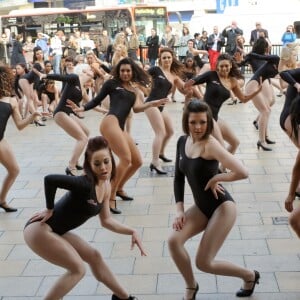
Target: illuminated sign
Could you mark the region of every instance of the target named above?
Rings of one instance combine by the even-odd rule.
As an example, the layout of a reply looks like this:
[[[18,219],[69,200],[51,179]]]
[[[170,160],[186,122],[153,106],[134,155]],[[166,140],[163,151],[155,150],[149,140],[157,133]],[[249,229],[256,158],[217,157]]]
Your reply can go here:
[[[136,17],[149,16],[164,16],[166,12],[165,9],[166,8],[135,8],[135,15]]]

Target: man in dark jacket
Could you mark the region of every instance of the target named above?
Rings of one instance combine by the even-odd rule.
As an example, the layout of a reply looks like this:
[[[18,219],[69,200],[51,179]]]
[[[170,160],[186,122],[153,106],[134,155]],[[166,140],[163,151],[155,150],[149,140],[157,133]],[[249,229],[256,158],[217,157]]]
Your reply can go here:
[[[216,68],[217,61],[221,51],[222,46],[225,44],[225,39],[222,35],[218,30],[218,26],[214,26],[213,28],[213,32],[208,38],[207,44],[209,56],[209,60],[211,68],[211,70],[215,70]]]
[[[236,36],[239,35],[243,35],[243,30],[239,28],[238,27],[236,21],[232,21],[231,25],[227,26],[224,30],[223,29],[222,36],[226,38],[226,41],[225,52],[232,56],[234,55],[236,48]]]
[[[158,58],[159,42],[159,38],[154,28],[152,28],[151,31],[151,36],[148,37],[146,41],[146,45],[148,46],[148,57],[151,68],[153,66],[155,66],[156,59]]]
[[[265,29],[263,29],[260,22],[256,22],[256,27],[255,29],[251,31],[250,42],[249,42],[252,47],[253,45],[261,35],[261,34],[259,33],[264,32],[264,36],[267,40],[269,38],[268,35],[268,31]]]

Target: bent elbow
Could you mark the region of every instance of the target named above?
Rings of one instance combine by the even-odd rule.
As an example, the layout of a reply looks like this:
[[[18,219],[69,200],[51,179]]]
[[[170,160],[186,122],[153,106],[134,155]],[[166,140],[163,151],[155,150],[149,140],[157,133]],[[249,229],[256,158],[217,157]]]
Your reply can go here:
[[[249,171],[248,173],[247,169],[244,168],[243,170],[240,170],[239,175],[240,179],[244,179],[248,178],[249,174]]]

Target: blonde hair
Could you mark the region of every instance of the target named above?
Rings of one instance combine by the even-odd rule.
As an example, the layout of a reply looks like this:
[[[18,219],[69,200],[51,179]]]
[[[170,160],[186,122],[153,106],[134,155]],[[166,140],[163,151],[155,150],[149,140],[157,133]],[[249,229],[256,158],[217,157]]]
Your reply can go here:
[[[293,58],[296,52],[297,55],[298,47],[299,47],[298,43],[291,43],[284,47],[283,47],[280,54],[280,58],[281,62],[285,64],[288,68],[292,69],[296,68],[297,64],[296,60],[293,61]]]

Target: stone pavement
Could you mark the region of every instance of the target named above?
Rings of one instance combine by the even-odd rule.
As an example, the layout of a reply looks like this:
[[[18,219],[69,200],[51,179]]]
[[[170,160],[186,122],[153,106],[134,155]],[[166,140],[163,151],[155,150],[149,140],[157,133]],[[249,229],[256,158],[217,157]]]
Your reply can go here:
[[[300,242],[287,223],[287,214],[284,209],[283,203],[288,190],[291,170],[297,150],[290,142],[279,126],[279,115],[284,99],[277,97],[270,123],[270,137],[277,142],[272,152],[258,151],[256,147],[258,135],[252,123],[257,114],[252,102],[230,106],[224,104],[220,116],[227,120],[238,136],[241,142],[236,156],[247,166],[250,178],[226,185],[236,201],[238,209],[238,218],[236,224],[217,256],[261,272],[261,280],[252,299],[257,300],[300,300]],[[172,300],[181,299],[185,288],[184,283],[169,255],[166,241],[168,237],[175,210],[172,186],[172,163],[167,164],[170,176],[151,176],[148,169],[151,157],[151,145],[153,133],[144,113],[135,114],[132,132],[144,159],[143,167],[126,186],[126,191],[136,199],[132,203],[117,201],[123,213],[115,218],[138,229],[142,237],[148,256],[141,258],[137,249],[130,251],[130,237],[116,234],[101,228],[98,218],[93,218],[80,228],[76,232],[100,251],[123,285],[141,300]],[[64,270],[37,257],[24,243],[22,232],[24,224],[31,215],[45,206],[43,187],[43,176],[50,173],[63,173],[74,143],[52,120],[48,120],[46,127],[37,127],[31,125],[19,133],[10,119],[6,134],[7,139],[12,146],[21,169],[20,174],[8,197],[10,204],[19,208],[18,212],[9,214],[0,211],[0,300],[32,300],[41,299],[45,292]],[[200,289],[196,299],[235,299],[235,291],[241,286],[241,280],[208,274],[195,270]],[[111,292],[94,278],[88,269],[87,274],[65,299],[76,300],[105,300],[110,299]],[[170,103],[167,108],[173,117],[175,128],[175,134],[170,143],[166,155],[174,158],[176,141],[181,132],[182,97],[177,94],[178,103]],[[91,130],[91,136],[97,135],[101,116],[94,111],[86,113],[84,121]],[[188,252],[193,256],[199,243],[199,235],[187,243]],[[187,188],[187,204],[192,203],[191,191]],[[3,180],[5,172],[1,165],[0,172],[0,180]],[[59,190],[58,196],[64,192]]]

